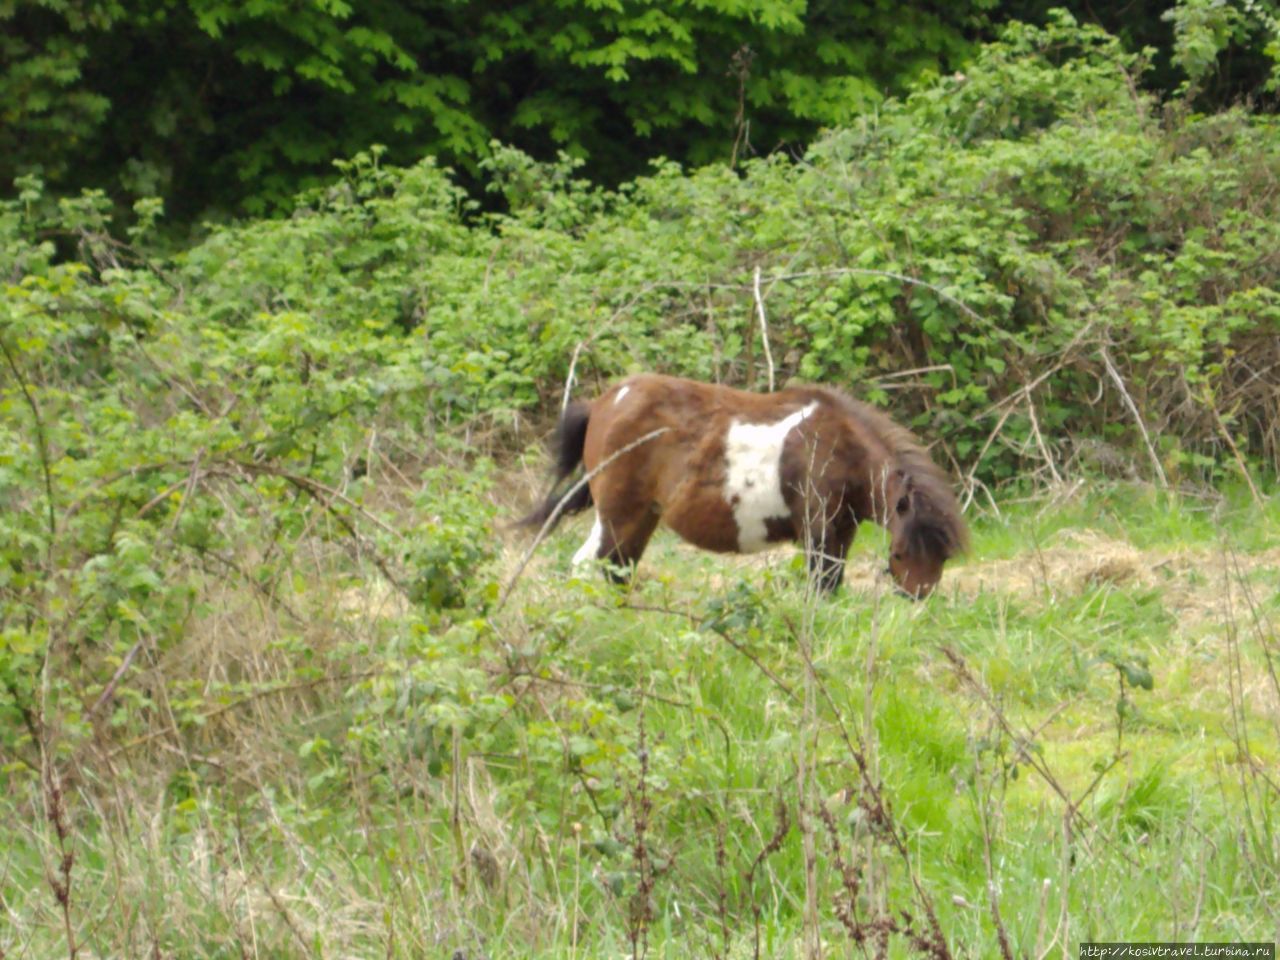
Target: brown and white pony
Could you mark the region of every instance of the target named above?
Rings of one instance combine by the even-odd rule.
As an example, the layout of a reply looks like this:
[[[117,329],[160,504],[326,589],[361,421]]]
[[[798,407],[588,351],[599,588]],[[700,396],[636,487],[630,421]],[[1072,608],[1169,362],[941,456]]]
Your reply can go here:
[[[544,502],[519,522],[520,526],[541,526],[556,513],[576,513],[594,503],[597,515],[589,537],[574,557],[575,567],[600,559],[625,569],[636,564],[660,521],[696,547],[719,552],[753,552],[783,541],[799,541],[805,546],[810,573],[819,588],[830,593],[841,584],[847,551],[860,521],[880,523],[891,535],[889,570],[902,592],[919,599],[930,593],[939,581],[945,561],[967,547],[967,531],[948,479],[907,431],[876,410],[831,388],[801,385],[766,395],[662,375],[640,374],[615,384],[592,403],[571,403],[565,410],[555,433],[556,479]],[[582,463],[590,480],[566,498],[555,490]]]

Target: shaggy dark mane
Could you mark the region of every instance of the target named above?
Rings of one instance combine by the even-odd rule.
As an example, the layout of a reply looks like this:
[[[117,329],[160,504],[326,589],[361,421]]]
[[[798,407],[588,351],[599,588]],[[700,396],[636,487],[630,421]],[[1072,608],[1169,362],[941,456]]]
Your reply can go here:
[[[850,417],[882,443],[890,453],[894,468],[911,478],[916,495],[914,513],[903,532],[909,552],[945,560],[968,550],[969,536],[950,478],[933,460],[926,449],[910,431],[895,422],[880,410],[830,387],[813,387],[813,391],[846,412]]]

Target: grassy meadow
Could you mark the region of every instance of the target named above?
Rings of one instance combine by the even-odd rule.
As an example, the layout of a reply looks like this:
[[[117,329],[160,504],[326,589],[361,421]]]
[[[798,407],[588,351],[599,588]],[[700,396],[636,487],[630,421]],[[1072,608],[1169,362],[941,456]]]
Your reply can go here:
[[[729,559],[696,552],[660,532],[629,591],[567,574],[586,521],[569,523],[541,546],[500,611],[427,630],[371,570],[342,582],[299,576],[271,599],[244,590],[200,598],[209,610],[188,640],[144,664],[141,685],[165,691],[144,734],[119,743],[107,734],[81,742],[55,790],[12,776],[0,820],[18,826],[0,858],[1,948],[6,958],[67,956],[69,935],[83,956],[564,957],[1001,956],[1072,957],[1082,939],[1274,940],[1280,926],[1280,691],[1275,626],[1280,617],[1280,500],[1175,496],[1136,486],[1079,485],[1034,497],[971,506],[975,545],[927,602],[912,604],[885,591],[881,530],[861,530],[842,593],[832,602],[808,596],[795,550]],[[487,494],[503,514],[519,506],[510,490],[533,490],[529,471],[512,471]],[[511,538],[492,565],[495,586],[514,572],[528,541]]]
[[[802,143],[769,146],[750,96],[721,127],[728,162],[656,161],[638,178],[605,187],[579,154],[535,155],[484,138],[469,173],[365,138],[285,202],[290,183],[250,162],[225,202],[280,196],[278,216],[192,223],[158,197],[101,185],[70,197],[54,170],[26,172],[0,200],[0,958],[433,958],[778,957],[1072,958],[1083,939],[1280,940],[1280,124],[1266,103],[1215,101],[1209,75],[1243,37],[1273,61],[1278,22],[1264,4],[1179,0],[1164,50],[1141,49],[1059,9],[1030,24],[1011,21],[968,59]],[[660,534],[628,590],[568,572],[589,521],[569,522],[524,563],[530,542],[506,527],[544,490],[547,433],[562,404],[643,369],[758,390],[795,381],[830,384],[889,412],[962,484],[975,543],[927,602],[911,604],[886,589],[884,534],[861,531],[839,597],[817,601],[792,550],[739,559],[699,554]],[[166,111],[129,129],[192,135]],[[21,2],[52,22],[81,5]],[[1173,68],[1186,80],[1152,88],[1143,77]],[[129,159],[137,191],[164,185]],[[306,137],[308,170],[331,149]],[[216,182],[230,169],[195,151]]]

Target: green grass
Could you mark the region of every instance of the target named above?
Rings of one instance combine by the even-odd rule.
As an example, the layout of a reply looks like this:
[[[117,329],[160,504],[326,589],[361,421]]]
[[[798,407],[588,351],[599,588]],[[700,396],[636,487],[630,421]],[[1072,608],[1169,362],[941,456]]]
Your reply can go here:
[[[329,594],[314,584],[294,599],[315,613],[311,632],[291,641],[242,598],[222,598],[221,629],[195,625],[188,658],[149,665],[146,681],[188,690],[211,659],[233,657],[248,687],[197,703],[192,721],[131,717],[64,757],[66,848],[75,852],[66,917],[47,878],[61,851],[38,778],[11,764],[0,783],[0,822],[12,824],[0,854],[0,947],[6,957],[67,956],[65,918],[85,955],[595,957],[630,955],[641,926],[650,957],[753,956],[801,956],[810,909],[830,955],[856,955],[836,907],[847,898],[818,801],[829,810],[843,859],[856,865],[858,918],[925,916],[916,876],[956,957],[998,956],[986,862],[1014,952],[1072,956],[1079,939],[1271,939],[1280,918],[1279,692],[1269,678],[1263,640],[1239,585],[1225,607],[1227,547],[1237,553],[1274,657],[1280,578],[1265,558],[1280,540],[1280,501],[1217,504],[1122,488],[1056,505],[1034,500],[976,516],[973,555],[949,570],[942,590],[923,605],[897,600],[860,574],[882,562],[883,536],[866,530],[851,556],[851,590],[814,605],[805,595],[800,565],[785,552],[763,561],[714,558],[660,537],[630,592],[563,575],[578,529],[557,533],[501,614],[419,624],[412,615],[336,617]],[[877,833],[858,759],[884,795],[907,858]],[[1117,663],[1149,666],[1155,688],[1122,688]],[[780,803],[791,827],[768,854]],[[891,936],[889,956],[913,956],[905,937]],[[1063,840],[1066,803],[1079,805],[1069,840]],[[1240,730],[1247,734],[1257,771],[1245,765]],[[816,852],[811,888],[806,883],[806,843]]]

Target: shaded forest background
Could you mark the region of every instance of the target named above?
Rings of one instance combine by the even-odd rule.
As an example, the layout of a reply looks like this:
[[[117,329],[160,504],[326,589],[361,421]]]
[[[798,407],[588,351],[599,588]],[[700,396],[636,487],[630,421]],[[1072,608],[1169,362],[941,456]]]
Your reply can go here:
[[[585,174],[599,184],[614,185],[644,172],[657,156],[692,165],[781,150],[799,155],[821,127],[844,125],[930,77],[954,72],[1008,21],[1045,22],[1048,0],[967,0],[949,4],[783,0],[653,3],[643,0],[496,3],[313,0],[6,0],[0,4],[0,183],[7,192],[18,175],[35,174],[58,193],[98,187],[121,202],[160,196],[173,220],[285,211],[297,190],[332,178],[332,161],[381,143],[396,164],[434,155],[478,194],[484,177],[479,165],[496,140],[548,161],[560,150],[586,161]],[[1236,5],[1210,0],[1094,4],[1086,0],[1065,5],[1081,23],[1101,25],[1133,52],[1149,51],[1152,63],[1134,79],[1165,97],[1193,86],[1197,107],[1214,109],[1245,99],[1265,110],[1274,106],[1275,5],[1252,0]]]

